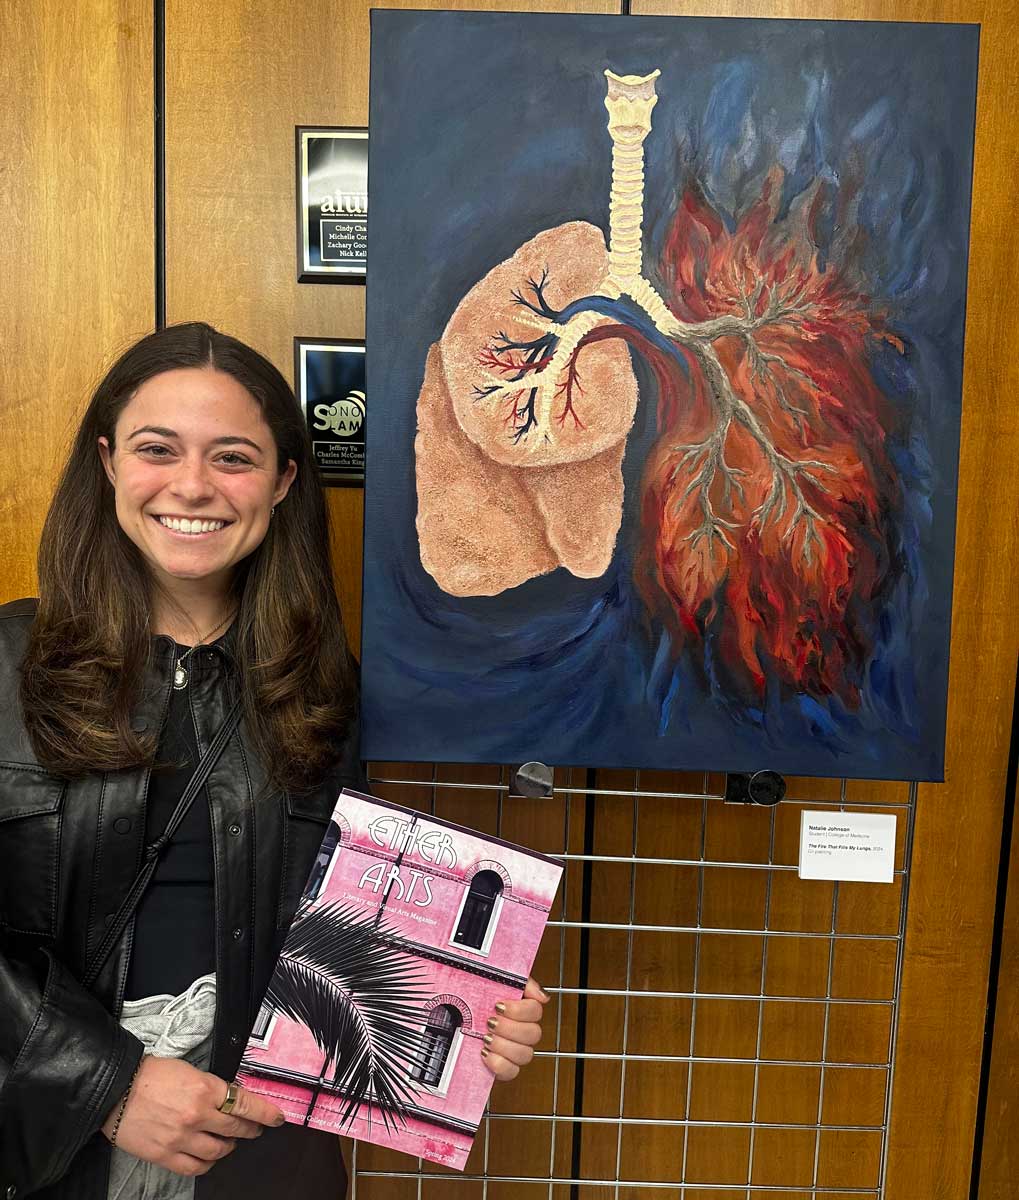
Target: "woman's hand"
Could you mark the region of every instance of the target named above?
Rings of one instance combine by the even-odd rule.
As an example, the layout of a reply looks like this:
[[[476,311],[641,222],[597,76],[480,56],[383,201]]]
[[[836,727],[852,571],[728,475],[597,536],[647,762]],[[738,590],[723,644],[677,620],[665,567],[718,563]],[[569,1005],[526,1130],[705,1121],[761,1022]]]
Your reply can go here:
[[[540,1042],[543,1007],[550,998],[533,978],[528,978],[522,999],[500,1002],[495,1007],[495,1013],[488,1021],[488,1030],[481,1053],[486,1066],[498,1080],[507,1081],[516,1077],[522,1067],[526,1066],[533,1058],[533,1047]]]
[[[179,1059],[145,1056],[127,1098],[117,1135],[116,1146],[130,1154],[185,1176],[200,1176],[234,1149],[237,1138],[257,1138],[266,1126],[283,1125],[283,1113],[262,1097],[239,1088],[235,1106],[229,1116],[218,1111],[227,1094],[227,1082]],[[120,1107],[119,1100],[101,1128],[109,1139]]]

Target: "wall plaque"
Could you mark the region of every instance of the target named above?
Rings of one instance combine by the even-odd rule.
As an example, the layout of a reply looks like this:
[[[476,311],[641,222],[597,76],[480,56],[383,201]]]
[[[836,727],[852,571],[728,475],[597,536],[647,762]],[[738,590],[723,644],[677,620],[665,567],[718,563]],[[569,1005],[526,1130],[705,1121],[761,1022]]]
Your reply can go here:
[[[368,131],[362,128],[296,127],[298,282],[320,282],[363,281],[366,269],[367,233],[367,177]]]
[[[364,479],[366,419],[365,342],[356,340],[295,338],[295,391],[308,425],[317,464],[325,484],[362,484]]]

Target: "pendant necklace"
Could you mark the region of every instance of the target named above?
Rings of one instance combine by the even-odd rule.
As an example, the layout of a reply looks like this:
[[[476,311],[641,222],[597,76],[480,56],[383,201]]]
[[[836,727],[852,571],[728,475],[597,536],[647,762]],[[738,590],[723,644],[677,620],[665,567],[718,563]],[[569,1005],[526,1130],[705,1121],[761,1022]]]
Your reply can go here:
[[[190,647],[176,660],[172,684],[174,690],[182,690],[188,686],[189,680],[189,673],[184,664],[191,654],[210,637],[221,629],[232,619],[236,610],[231,612],[217,625],[210,630],[203,636],[201,636],[196,644]]]

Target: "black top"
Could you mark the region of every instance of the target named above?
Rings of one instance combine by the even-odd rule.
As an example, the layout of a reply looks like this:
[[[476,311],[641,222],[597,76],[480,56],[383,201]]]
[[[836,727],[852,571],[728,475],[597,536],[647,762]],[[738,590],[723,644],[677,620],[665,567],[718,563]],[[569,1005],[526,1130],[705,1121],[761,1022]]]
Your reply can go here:
[[[215,971],[215,912],[213,843],[207,792],[202,789],[163,854],[137,910],[125,996],[128,1000],[163,994],[179,995],[197,978]],[[196,730],[190,704],[190,688],[179,690],[171,690],[170,703],[160,737],[156,767],[151,774],[146,807],[146,844],[162,834],[199,761]],[[187,647],[178,647],[174,661],[187,651]]]

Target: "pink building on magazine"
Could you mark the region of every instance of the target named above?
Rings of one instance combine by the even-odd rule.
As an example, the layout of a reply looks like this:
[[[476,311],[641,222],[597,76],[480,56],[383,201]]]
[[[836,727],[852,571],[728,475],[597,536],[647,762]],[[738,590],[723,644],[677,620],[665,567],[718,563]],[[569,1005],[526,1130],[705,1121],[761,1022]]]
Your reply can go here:
[[[304,895],[314,912],[329,904],[360,909],[369,924],[378,917],[383,942],[415,959],[427,997],[416,1023],[414,1060],[407,1073],[413,1096],[398,1127],[387,1127],[377,1104],[364,1103],[351,1122],[342,1120],[348,1098],[323,1078],[323,1053],[305,1024],[263,1006],[246,1051],[240,1077],[247,1088],[271,1097],[292,1121],[335,1131],[463,1169],[493,1082],[479,1055],[494,1001],[520,994],[534,958],[561,875],[560,864],[542,855],[371,797],[342,793]]]

